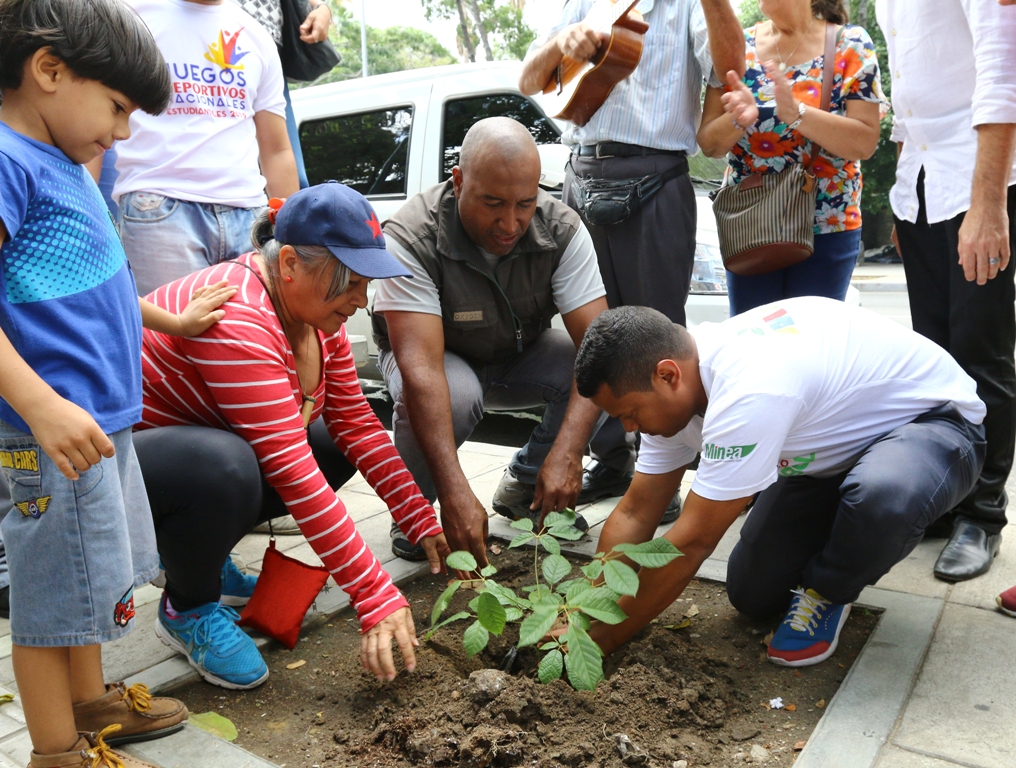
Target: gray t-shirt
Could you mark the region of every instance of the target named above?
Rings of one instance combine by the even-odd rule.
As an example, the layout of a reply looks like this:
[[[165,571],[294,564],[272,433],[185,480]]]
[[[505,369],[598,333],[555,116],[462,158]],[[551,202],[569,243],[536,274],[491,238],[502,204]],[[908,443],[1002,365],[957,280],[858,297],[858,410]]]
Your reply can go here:
[[[562,316],[596,299],[606,295],[591,238],[584,226],[580,226],[570,241],[552,278],[552,292],[555,305]],[[378,281],[372,312],[398,311],[416,312],[441,316],[440,296],[436,286],[420,263],[392,235],[386,235],[387,250],[401,262],[412,274],[412,278],[400,277]],[[481,251],[493,269],[500,257]]]

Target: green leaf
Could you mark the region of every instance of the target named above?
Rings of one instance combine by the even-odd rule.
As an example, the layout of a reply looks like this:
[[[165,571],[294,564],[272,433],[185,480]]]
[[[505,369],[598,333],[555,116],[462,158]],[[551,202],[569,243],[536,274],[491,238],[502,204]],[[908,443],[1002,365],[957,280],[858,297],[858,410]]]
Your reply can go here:
[[[477,610],[477,619],[484,628],[495,635],[500,635],[504,628],[507,618],[505,609],[493,594],[483,591],[479,596],[479,602]]]
[[[469,656],[474,656],[484,649],[487,645],[489,641],[489,632],[477,620],[467,628],[463,636],[463,643],[466,651]]]
[[[604,567],[604,576],[608,587],[620,594],[634,596],[638,593],[639,582],[638,575],[631,567],[617,560],[609,560]]]
[[[568,652],[565,660],[569,681],[576,690],[595,690],[597,683],[603,679],[602,659],[600,650],[585,630],[573,625],[569,633]]]
[[[600,560],[594,560],[589,563],[580,569],[587,578],[594,581],[599,578],[603,571],[603,562]]]
[[[541,641],[555,623],[558,617],[558,612],[556,608],[545,606],[538,606],[531,615],[525,618],[520,626],[518,647],[533,645]]]
[[[542,564],[542,572],[544,577],[547,582],[553,585],[560,581],[570,573],[572,566],[565,558],[560,555],[551,554],[545,557]]]
[[[549,529],[548,533],[553,536],[561,539],[570,540],[577,540],[583,537],[584,533],[576,527],[568,525],[560,525]]]
[[[424,643],[425,642],[429,641],[438,630],[451,623],[464,619],[472,618],[471,614],[467,612],[459,612],[450,617],[447,618],[437,624],[432,626],[426,633],[423,638]]]
[[[531,602],[535,609],[540,606],[547,606],[555,609],[560,606],[562,602],[562,598],[544,585],[540,585],[531,595]]]
[[[476,570],[477,566],[477,562],[472,554],[466,551],[456,551],[447,556],[446,562],[449,569],[459,570],[470,572]]]
[[[583,579],[579,579],[570,584],[566,592],[566,602],[569,604],[575,604],[583,594],[593,589],[590,583]]]
[[[548,528],[559,526],[573,526],[577,518],[577,516],[574,510],[568,509],[560,512],[552,512],[547,515],[544,520],[544,526]]]
[[[237,738],[238,734],[236,727],[230,720],[214,712],[208,712],[197,714],[191,713],[188,719],[189,724],[223,739],[232,742]]]
[[[523,545],[536,537],[532,532],[524,532],[514,537],[510,543],[508,548],[515,548]]]
[[[514,605],[520,607],[524,607],[527,602],[523,598],[519,598],[511,589],[495,582],[491,581],[487,581],[482,592],[487,592],[493,594],[503,606]]]
[[[556,641],[549,641],[539,646],[539,650],[545,651],[550,649],[559,647],[559,643]]]
[[[564,661],[564,657],[560,650],[555,648],[547,653],[539,663],[538,674],[541,683],[546,684],[552,681],[560,678],[563,671]]]
[[[505,606],[506,618],[506,622],[512,622],[519,621],[523,616],[523,611],[517,607],[511,606]]]
[[[496,567],[490,564],[481,569],[480,572],[481,577],[487,578],[497,573]]]
[[[441,615],[448,607],[454,594],[462,583],[460,580],[454,580],[441,594],[433,607],[431,615],[431,626],[435,625],[439,619]]]
[[[582,603],[581,610],[592,618],[608,624],[617,624],[625,620],[627,616],[617,603],[608,599],[601,598],[586,601]]]
[[[510,523],[510,527],[515,529],[532,532],[534,528],[534,524],[532,520],[528,518],[520,518]]]
[[[478,595],[469,602],[467,607],[475,614],[478,611],[480,602]]]
[[[653,568],[663,567],[683,554],[668,540],[664,538],[658,538],[639,544],[623,543],[614,547],[612,551],[622,553],[634,562],[642,566]]]
[[[569,626],[576,626],[583,630],[587,631],[591,628],[591,623],[589,618],[583,614],[578,612],[569,613]]]
[[[539,542],[548,553],[555,555],[560,555],[561,549],[559,542],[551,536],[547,535],[539,536]]]

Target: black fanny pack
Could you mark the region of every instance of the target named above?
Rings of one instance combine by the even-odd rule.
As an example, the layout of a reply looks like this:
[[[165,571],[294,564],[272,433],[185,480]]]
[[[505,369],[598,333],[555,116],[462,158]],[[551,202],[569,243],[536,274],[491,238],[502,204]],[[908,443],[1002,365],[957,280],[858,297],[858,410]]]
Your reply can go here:
[[[688,172],[688,160],[682,157],[676,165],[667,171],[638,178],[613,180],[579,177],[568,162],[572,172],[571,191],[573,206],[587,224],[594,226],[610,226],[623,222],[638,210],[670,180]]]

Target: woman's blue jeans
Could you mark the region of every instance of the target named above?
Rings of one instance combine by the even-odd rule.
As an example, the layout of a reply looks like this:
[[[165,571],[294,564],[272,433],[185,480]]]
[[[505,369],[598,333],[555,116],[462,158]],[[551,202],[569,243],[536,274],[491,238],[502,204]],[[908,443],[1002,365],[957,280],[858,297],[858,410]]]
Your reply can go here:
[[[815,235],[813,255],[804,261],[790,267],[761,275],[741,276],[726,272],[731,316],[779,300],[803,296],[821,296],[843,301],[846,295],[861,243],[861,229],[843,232]]]

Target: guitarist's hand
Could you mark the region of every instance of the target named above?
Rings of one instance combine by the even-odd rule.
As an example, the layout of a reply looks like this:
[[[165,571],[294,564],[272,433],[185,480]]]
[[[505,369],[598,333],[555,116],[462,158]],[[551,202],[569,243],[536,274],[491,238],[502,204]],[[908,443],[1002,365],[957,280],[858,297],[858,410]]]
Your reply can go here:
[[[557,45],[563,56],[567,56],[578,61],[586,61],[592,58],[600,47],[601,41],[599,34],[592,26],[584,22],[565,27],[556,38]]]
[[[746,130],[755,124],[758,119],[759,113],[755,98],[751,91],[744,83],[738,74],[731,70],[726,75],[727,85],[729,90],[721,96],[721,101],[726,112],[730,117],[742,130]]]

